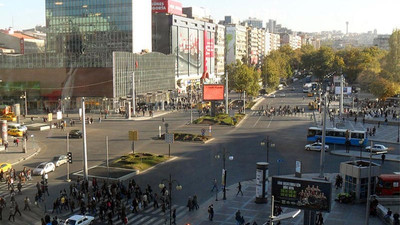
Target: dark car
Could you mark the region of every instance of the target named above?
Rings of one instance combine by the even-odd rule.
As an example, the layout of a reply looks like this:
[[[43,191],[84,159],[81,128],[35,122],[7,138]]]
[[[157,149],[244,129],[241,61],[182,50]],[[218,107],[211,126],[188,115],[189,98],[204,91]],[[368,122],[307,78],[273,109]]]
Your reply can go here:
[[[83,136],[81,131],[79,130],[71,130],[69,133],[69,138],[82,138]]]

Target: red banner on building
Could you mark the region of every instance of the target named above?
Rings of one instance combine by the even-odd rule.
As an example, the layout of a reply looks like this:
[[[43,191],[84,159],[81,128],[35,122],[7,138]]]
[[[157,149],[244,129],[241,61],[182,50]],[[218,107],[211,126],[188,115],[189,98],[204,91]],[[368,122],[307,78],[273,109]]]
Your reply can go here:
[[[182,15],[182,3],[176,1],[170,0],[152,0],[152,13],[166,13],[178,15]]]

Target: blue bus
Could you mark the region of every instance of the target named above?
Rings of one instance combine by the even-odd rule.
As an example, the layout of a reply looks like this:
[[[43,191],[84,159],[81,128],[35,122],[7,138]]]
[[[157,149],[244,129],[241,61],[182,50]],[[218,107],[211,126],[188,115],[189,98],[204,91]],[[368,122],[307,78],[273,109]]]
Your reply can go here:
[[[326,130],[326,134],[325,143],[330,144],[343,144],[343,146],[346,142],[346,132],[348,132],[350,144],[353,146],[360,146],[360,141],[363,140],[362,146],[366,146],[368,142],[368,137],[366,131],[349,130],[343,129],[331,128],[327,128]],[[321,141],[322,139],[322,128],[316,127],[309,127],[308,130],[307,137],[307,141],[312,142]]]

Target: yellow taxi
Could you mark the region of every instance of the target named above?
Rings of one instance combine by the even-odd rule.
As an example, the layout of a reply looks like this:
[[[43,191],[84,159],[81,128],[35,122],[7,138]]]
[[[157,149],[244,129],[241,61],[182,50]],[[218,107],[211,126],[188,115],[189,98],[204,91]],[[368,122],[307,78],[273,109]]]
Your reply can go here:
[[[4,115],[0,118],[3,120],[7,120],[9,122],[16,122],[17,120],[16,116],[10,115],[12,114],[6,114],[8,115]]]
[[[0,171],[6,172],[9,171],[12,167],[13,166],[9,163],[0,163]]]
[[[12,129],[8,130],[8,135],[12,136],[21,137],[23,136],[23,131],[16,129]]]

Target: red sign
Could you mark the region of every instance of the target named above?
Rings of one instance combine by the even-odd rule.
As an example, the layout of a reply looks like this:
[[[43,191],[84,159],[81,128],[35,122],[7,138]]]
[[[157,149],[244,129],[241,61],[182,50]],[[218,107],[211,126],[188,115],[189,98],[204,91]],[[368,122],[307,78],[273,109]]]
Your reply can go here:
[[[203,100],[206,101],[219,101],[224,100],[224,85],[214,84],[204,84],[203,87]]]
[[[152,13],[166,13],[178,15],[182,15],[182,3],[176,1],[170,0],[152,0]]]

